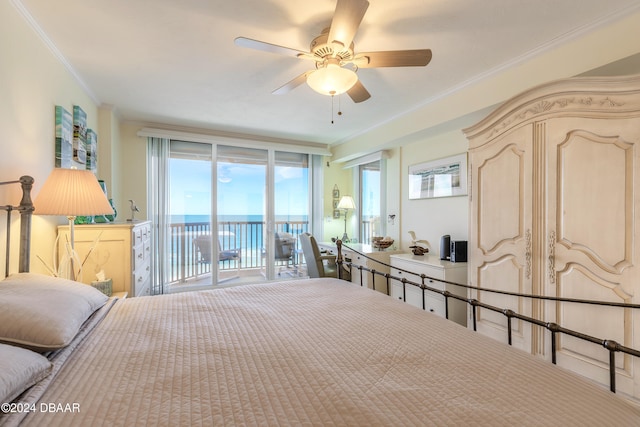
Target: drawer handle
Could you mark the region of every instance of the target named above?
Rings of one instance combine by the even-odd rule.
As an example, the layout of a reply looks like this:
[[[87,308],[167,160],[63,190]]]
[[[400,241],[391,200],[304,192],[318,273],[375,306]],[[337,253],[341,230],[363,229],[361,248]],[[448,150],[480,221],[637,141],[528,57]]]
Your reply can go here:
[[[434,312],[436,310],[432,309],[429,309],[430,312]]]
[[[147,266],[146,271],[150,271],[150,266]]]
[[[138,256],[139,259],[142,259],[143,257],[142,253],[139,253]]]
[[[139,276],[137,281],[140,282],[144,281],[143,280],[143,277],[141,276]]]

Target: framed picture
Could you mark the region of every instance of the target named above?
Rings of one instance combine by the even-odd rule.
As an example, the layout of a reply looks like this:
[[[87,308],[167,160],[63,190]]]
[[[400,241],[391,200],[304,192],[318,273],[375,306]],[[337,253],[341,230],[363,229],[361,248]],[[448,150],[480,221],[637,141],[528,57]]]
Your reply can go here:
[[[71,113],[61,106],[55,106],[55,167],[62,168],[69,168],[72,166],[73,144],[73,123]]]
[[[333,212],[333,218],[335,219],[339,219],[341,217],[341,213],[340,210],[336,209],[334,209]]]
[[[333,190],[333,198],[335,199],[339,199],[340,197],[340,193],[339,189],[335,188]]]
[[[419,199],[458,196],[467,195],[467,153],[457,155],[453,156],[419,164],[413,165],[409,167],[409,199]]]
[[[339,199],[334,199],[333,202],[333,208],[334,210],[337,209],[339,203]]]

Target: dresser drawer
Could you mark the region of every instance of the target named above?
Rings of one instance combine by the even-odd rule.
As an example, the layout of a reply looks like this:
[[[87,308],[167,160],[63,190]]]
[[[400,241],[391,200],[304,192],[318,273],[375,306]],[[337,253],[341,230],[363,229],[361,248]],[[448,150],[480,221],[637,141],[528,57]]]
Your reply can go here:
[[[139,245],[134,247],[132,255],[133,263],[132,269],[135,271],[141,268],[145,264],[148,257],[145,255],[144,244]]]
[[[391,297],[398,300],[403,301],[409,304],[418,308],[423,308],[422,293],[422,289],[416,286],[408,284],[405,285],[405,289],[403,292],[403,284],[397,281],[391,282]]]
[[[466,299],[466,289],[452,283],[467,284],[467,268],[466,263],[453,263],[441,260],[437,257],[429,255],[419,256],[408,254],[395,254],[390,257],[392,266],[391,270],[392,276],[401,279],[405,278],[413,282],[422,283],[421,273],[425,276],[424,285],[436,291],[446,291]],[[446,318],[445,295],[424,289],[424,310]],[[466,327],[467,306],[466,302],[450,297],[448,301],[450,319]],[[402,283],[395,279],[392,285],[392,297],[403,300],[402,289]],[[414,286],[407,285],[405,293],[406,302],[415,305],[414,296],[408,292],[409,288]],[[417,289],[421,294],[423,290]]]
[[[418,275],[423,274],[428,277],[438,279],[444,279],[444,269],[434,266],[419,264],[415,262],[394,259],[393,266],[399,268],[416,273]]]
[[[443,295],[438,294],[427,291],[425,291],[425,310],[432,313],[442,317],[446,317],[446,312],[445,299]]]
[[[135,296],[143,295],[139,292],[144,292],[144,289],[149,287],[150,277],[151,277],[150,270],[150,263],[148,259],[144,264],[139,265],[139,267],[134,270],[133,275],[133,286],[135,291]]]
[[[146,296],[150,295],[150,277],[148,274],[146,277],[138,275],[135,275],[135,284],[134,282],[135,294],[137,296]]]

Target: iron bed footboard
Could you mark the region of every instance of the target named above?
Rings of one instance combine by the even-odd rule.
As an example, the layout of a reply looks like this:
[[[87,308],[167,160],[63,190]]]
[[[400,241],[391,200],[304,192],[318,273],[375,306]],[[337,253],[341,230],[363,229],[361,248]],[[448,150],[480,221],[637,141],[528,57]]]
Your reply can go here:
[[[33,177],[24,175],[17,180],[12,181],[0,182],[0,185],[16,184],[20,183],[22,191],[22,197],[18,206],[14,206],[10,205],[0,206],[0,210],[7,211],[6,237],[5,260],[5,277],[8,276],[10,260],[11,226],[11,214],[13,210],[19,211],[21,216],[19,257],[19,272],[28,272],[30,263],[30,245],[31,223],[31,218],[34,208],[31,197],[31,191],[34,181]]]
[[[617,352],[628,354],[640,358],[640,351],[620,344],[614,340],[597,338],[583,333],[566,328],[553,322],[546,322],[520,314],[510,309],[502,308],[490,305],[473,298],[466,298],[452,293],[446,290],[441,290],[430,286],[425,283],[425,279],[434,279],[444,283],[478,291],[497,293],[512,296],[553,301],[618,307],[636,309],[640,309],[640,305],[599,301],[524,294],[481,288],[430,277],[424,274],[419,274],[421,282],[416,282],[409,280],[405,277],[398,277],[361,265],[357,265],[344,259],[342,252],[343,245],[361,256],[382,266],[391,267],[390,265],[361,253],[354,249],[345,245],[341,240],[336,240],[337,254],[338,276],[342,279],[343,266],[347,268],[353,278],[353,269],[359,270],[361,286],[364,286],[363,271],[371,274],[373,288],[375,291],[375,279],[377,275],[386,278],[387,295],[390,295],[391,280],[396,280],[402,283],[403,299],[406,303],[406,285],[415,286],[422,290],[422,309],[426,310],[426,291],[443,295],[445,303],[445,317],[449,320],[449,299],[453,298],[464,302],[472,308],[473,330],[477,332],[477,307],[484,308],[494,312],[503,314],[507,320],[507,334],[508,344],[512,346],[512,319],[518,319],[544,328],[551,333],[551,355],[552,363],[556,365],[557,341],[558,334],[565,334],[582,340],[601,345],[609,351],[609,376],[610,390],[616,393],[616,375],[615,361]],[[417,273],[395,267],[395,269],[416,275]]]

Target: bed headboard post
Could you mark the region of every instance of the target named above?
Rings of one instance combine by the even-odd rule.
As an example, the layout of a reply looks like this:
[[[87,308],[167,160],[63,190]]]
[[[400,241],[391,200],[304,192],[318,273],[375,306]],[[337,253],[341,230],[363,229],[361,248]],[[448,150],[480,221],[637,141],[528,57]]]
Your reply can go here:
[[[22,189],[22,198],[19,207],[21,218],[20,245],[19,254],[19,272],[28,272],[30,268],[30,248],[31,222],[32,214],[35,209],[31,197],[31,192],[34,180],[31,176],[23,176],[19,179]]]

